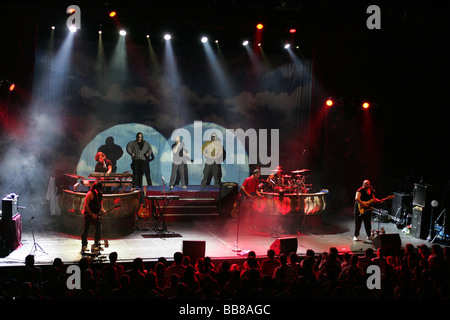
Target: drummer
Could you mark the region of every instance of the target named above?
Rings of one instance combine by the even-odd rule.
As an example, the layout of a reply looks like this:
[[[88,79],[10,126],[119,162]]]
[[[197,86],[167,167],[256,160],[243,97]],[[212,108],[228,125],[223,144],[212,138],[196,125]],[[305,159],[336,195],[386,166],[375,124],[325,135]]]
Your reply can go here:
[[[282,186],[284,182],[283,175],[282,176],[283,171],[281,166],[278,166],[275,173],[270,174],[267,179],[267,182],[273,185],[274,186]]]

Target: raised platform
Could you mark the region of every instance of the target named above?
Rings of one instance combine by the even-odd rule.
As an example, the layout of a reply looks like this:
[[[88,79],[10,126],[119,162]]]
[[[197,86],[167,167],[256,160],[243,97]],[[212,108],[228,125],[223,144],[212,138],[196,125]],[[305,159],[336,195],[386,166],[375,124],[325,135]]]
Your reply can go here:
[[[219,188],[211,186],[207,186],[203,188],[200,186],[189,186],[185,189],[175,185],[172,190],[167,187],[157,186],[148,186],[145,194],[146,198],[146,205],[149,211],[152,207],[152,200],[147,197],[155,197],[167,195],[174,195],[180,197],[176,200],[168,200],[165,212],[165,217],[196,216],[194,215],[205,216],[217,216],[221,214],[227,214],[226,210],[220,210],[224,208],[224,197],[222,196],[223,192]],[[164,200],[157,200],[162,202]]]

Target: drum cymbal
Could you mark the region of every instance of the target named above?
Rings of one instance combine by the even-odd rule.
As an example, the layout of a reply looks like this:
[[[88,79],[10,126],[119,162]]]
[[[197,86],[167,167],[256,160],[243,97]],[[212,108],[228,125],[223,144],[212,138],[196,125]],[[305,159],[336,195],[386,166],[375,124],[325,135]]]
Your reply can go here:
[[[291,171],[291,173],[302,173],[310,171],[309,169],[303,169],[299,170]]]

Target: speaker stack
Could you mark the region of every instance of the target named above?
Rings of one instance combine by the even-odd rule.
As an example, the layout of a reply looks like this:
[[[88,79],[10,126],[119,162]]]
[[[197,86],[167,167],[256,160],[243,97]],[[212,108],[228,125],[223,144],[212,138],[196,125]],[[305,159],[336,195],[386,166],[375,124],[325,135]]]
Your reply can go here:
[[[418,238],[425,239],[427,238],[429,232],[431,213],[431,202],[437,196],[435,187],[431,185],[424,184],[420,184],[416,183],[414,186],[413,199],[413,205],[411,227],[411,235]]]

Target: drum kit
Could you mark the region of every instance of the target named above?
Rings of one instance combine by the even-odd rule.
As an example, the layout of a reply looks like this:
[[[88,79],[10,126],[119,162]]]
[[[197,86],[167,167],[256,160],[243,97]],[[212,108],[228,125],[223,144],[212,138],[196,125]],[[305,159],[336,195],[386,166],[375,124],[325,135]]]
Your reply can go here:
[[[306,175],[311,170],[307,169],[302,169],[291,171],[291,174],[283,174],[282,175],[283,171],[280,167],[275,170],[272,170],[273,174],[269,175],[268,180],[261,180],[259,185],[260,189],[264,192],[271,193],[289,193],[293,194],[298,193],[306,193],[311,189],[311,185],[306,184]]]

